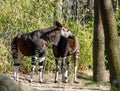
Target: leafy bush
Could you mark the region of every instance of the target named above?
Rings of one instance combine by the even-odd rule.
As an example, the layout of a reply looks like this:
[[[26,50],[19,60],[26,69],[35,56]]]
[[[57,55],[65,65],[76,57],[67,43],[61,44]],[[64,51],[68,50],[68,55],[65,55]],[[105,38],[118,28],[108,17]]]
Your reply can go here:
[[[10,55],[7,48],[4,46],[3,41],[0,40],[0,44],[1,42],[0,47],[0,52],[1,50],[0,57],[0,72],[2,73],[7,72],[11,70],[11,62],[9,56]],[[9,70],[8,71],[8,69],[9,69]]]

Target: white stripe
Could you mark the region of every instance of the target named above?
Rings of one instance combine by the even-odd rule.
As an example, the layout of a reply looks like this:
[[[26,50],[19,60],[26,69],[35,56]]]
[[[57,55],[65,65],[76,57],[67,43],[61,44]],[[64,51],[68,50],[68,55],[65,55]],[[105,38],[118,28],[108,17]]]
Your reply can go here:
[[[34,58],[35,58],[36,61],[37,59],[37,57],[36,56],[31,56]]]
[[[58,81],[58,70],[56,73],[56,77],[55,81]]]
[[[42,72],[43,71],[39,72],[39,81],[42,82]]]
[[[19,81],[19,67],[18,66],[14,66],[14,80]]]
[[[40,61],[38,62],[43,62],[45,59],[45,57],[40,57]]]
[[[36,66],[34,65],[32,65],[32,69],[33,69],[30,75],[30,81],[32,82],[33,75],[35,72],[35,70]]]
[[[68,70],[66,70],[65,75],[65,77],[68,77]]]
[[[67,58],[65,57],[61,58],[64,60]]]
[[[39,66],[40,69],[44,68],[42,67],[44,66]]]
[[[77,67],[76,65],[74,68],[74,81],[76,81],[76,77]]]
[[[33,70],[33,74],[34,73],[36,66],[34,65],[32,65]]]

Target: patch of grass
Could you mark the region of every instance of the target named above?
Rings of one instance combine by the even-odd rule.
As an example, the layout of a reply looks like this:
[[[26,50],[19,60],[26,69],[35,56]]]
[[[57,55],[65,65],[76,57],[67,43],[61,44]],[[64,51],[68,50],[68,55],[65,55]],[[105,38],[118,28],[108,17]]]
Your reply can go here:
[[[82,79],[86,80],[85,85],[86,86],[94,86],[95,85],[100,86],[101,85],[106,86],[110,84],[109,82],[98,82],[94,81],[92,76],[89,76],[83,73],[78,73],[77,77],[78,79]]]
[[[78,79],[83,79],[89,81],[93,81],[93,78],[90,76],[85,75],[87,74],[82,73],[78,73],[77,76]]]
[[[85,86],[92,86],[97,85],[98,86],[103,85],[104,86],[109,85],[109,82],[96,82],[92,80],[93,81],[87,82],[86,81]]]

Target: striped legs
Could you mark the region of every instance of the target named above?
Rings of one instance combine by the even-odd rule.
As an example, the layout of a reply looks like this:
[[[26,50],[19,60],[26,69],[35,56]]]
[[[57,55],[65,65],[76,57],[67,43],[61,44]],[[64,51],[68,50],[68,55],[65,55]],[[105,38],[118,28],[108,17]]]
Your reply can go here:
[[[68,78],[69,66],[69,62],[67,58],[66,59],[66,67],[65,78],[65,82],[68,82]]]
[[[69,68],[69,63],[66,57],[63,57],[62,60],[61,66],[62,78],[62,82],[66,83],[67,81]],[[55,80],[54,82],[57,83],[58,82],[58,78],[59,72],[58,73],[59,69],[59,62],[60,58],[56,58],[55,61],[56,67]]]
[[[45,58],[46,57],[40,57],[39,66],[39,82],[42,83],[43,81],[42,77],[43,79],[43,72],[42,74],[43,70],[43,66]]]
[[[76,82],[77,74],[77,67],[79,55],[79,50],[77,50],[75,54],[73,54],[74,66],[74,81],[76,84],[77,80]]]
[[[32,61],[31,65],[32,64],[30,77],[29,83],[30,82],[34,81],[33,80],[33,75],[35,72],[36,63],[37,57],[36,56],[32,56]]]
[[[66,83],[67,81],[69,68],[69,63],[66,57],[63,57],[62,60],[61,66],[62,78],[62,82]],[[55,77],[55,81],[53,82],[57,83],[58,82],[59,68],[59,62],[60,58],[55,58],[56,70]]]
[[[37,58],[38,57],[34,56],[32,58],[32,64],[30,77],[29,83],[30,82],[34,81],[33,80],[33,74],[35,73],[36,63]],[[40,57],[39,66],[39,82],[42,83],[43,81],[42,77],[43,73],[42,74],[43,68],[43,63],[45,59],[45,57]]]
[[[30,77],[29,83],[30,82],[34,81],[33,80],[33,74],[35,73],[36,63],[37,58],[38,57],[34,56],[32,58],[32,64]],[[39,63],[39,82],[42,83],[43,82],[42,77],[43,73],[42,75],[43,67],[43,63],[45,59],[45,57],[41,57]]]
[[[17,53],[17,51],[13,51],[13,55],[14,65],[14,80],[19,81],[19,71],[20,63],[21,63],[24,56],[18,51]]]
[[[65,56],[64,58],[63,56],[61,65],[62,69],[61,67],[62,73],[62,82],[66,83],[67,81],[68,73],[69,67],[69,63],[67,63],[66,58]],[[67,65],[67,66],[66,67],[66,65]]]
[[[16,63],[14,63],[14,80],[19,81],[19,68],[20,64]]]
[[[77,72],[77,61],[76,63],[77,59],[74,63],[74,81],[76,84]]]
[[[53,82],[57,83],[58,81],[59,69],[59,58],[55,58],[56,70],[55,77],[55,81]]]

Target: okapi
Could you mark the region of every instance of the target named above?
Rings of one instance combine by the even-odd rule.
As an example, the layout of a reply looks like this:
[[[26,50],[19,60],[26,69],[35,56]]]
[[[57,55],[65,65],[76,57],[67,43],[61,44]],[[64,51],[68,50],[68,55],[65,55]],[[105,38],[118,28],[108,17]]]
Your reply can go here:
[[[57,62],[61,59],[60,58],[62,59],[61,65],[62,77],[62,82],[66,83],[67,81],[68,74],[69,68],[69,64],[68,57],[71,55],[74,62],[74,82],[76,82],[76,77],[77,67],[77,63],[79,55],[79,48],[80,50],[79,42],[76,36],[73,37],[75,38],[66,38],[61,36],[60,40],[58,44],[59,45],[53,45],[53,51],[55,58],[56,69],[55,78],[55,83],[57,83],[58,79],[59,62]]]
[[[17,81],[19,81],[18,73],[20,65],[24,56],[32,56],[32,60],[31,65],[32,63],[30,78],[30,80],[28,81],[32,82],[33,75],[35,70],[36,65],[36,61],[38,57],[40,58],[39,65],[39,81],[40,83],[43,82],[42,77],[43,66],[46,54],[46,52],[48,44],[57,45],[60,39],[60,36],[62,36],[66,38],[71,37],[73,36],[71,32],[61,24],[57,21],[55,21],[54,24],[54,26],[46,29],[36,30],[32,32],[24,34],[19,34],[12,40],[11,47],[12,55],[14,62],[14,79]]]

